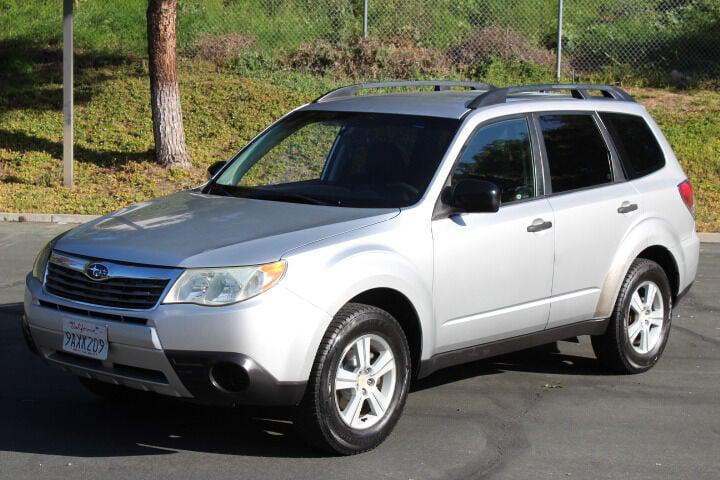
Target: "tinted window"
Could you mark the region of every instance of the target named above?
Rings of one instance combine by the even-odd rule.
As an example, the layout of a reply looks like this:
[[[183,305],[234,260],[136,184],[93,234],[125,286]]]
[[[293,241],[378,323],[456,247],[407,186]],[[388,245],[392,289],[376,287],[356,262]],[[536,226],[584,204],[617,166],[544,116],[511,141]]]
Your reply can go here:
[[[610,134],[620,157],[627,177],[633,179],[653,172],[663,167],[665,162],[663,153],[654,135],[644,119],[637,116],[614,113],[601,113],[600,115]]]
[[[592,116],[585,114],[565,114],[561,115],[540,115],[540,124],[547,154],[553,192],[563,192],[608,183],[612,181],[609,152],[600,132]]]
[[[277,201],[325,204],[342,207],[403,207],[416,203],[424,193],[460,123],[459,120],[418,116],[353,112],[300,111],[289,115],[261,135],[247,147],[243,149],[221,175],[208,185],[206,193],[247,197]]]
[[[532,157],[532,151],[527,120],[523,118],[501,121],[481,128],[475,132],[463,150],[460,160],[453,173],[452,182],[456,183],[460,179],[480,179],[492,182],[499,186],[501,190],[502,203],[508,203],[514,201],[535,196],[535,175]]]

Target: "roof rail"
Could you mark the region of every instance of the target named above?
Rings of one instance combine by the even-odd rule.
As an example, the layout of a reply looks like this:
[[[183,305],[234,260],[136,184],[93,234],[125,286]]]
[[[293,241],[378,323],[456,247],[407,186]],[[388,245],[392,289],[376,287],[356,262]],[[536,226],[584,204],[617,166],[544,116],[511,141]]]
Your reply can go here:
[[[519,93],[542,92],[570,91],[573,98],[580,99],[591,99],[590,91],[601,91],[603,98],[621,101],[635,102],[634,98],[624,90],[618,87],[604,85],[582,84],[532,84],[534,85],[517,86],[492,89],[478,96],[467,105],[469,109],[474,109],[485,106],[505,103],[509,95]]]
[[[359,90],[390,88],[400,88],[428,86],[433,87],[435,91],[441,91],[448,90],[453,87],[461,87],[476,90],[491,90],[495,88],[491,85],[483,83],[466,81],[390,81],[386,82],[376,82],[360,83],[342,87],[332,90],[315,99],[312,103],[319,103],[338,98],[354,96]]]

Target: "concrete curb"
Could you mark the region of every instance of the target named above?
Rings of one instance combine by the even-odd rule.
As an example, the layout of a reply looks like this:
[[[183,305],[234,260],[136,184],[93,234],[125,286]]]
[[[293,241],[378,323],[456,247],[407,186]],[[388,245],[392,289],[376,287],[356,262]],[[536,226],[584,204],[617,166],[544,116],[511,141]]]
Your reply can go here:
[[[702,243],[720,243],[720,232],[699,232],[698,235],[699,238]]]
[[[60,214],[25,213],[8,213],[0,212],[0,221],[7,222],[27,222],[46,223],[69,224],[78,224],[85,223],[100,217],[99,215]]]
[[[6,213],[0,212],[0,221],[5,222],[27,222],[46,223],[69,224],[80,224],[85,223],[100,217],[100,215],[61,214],[24,213]],[[699,232],[698,235],[702,243],[720,243],[720,232]]]

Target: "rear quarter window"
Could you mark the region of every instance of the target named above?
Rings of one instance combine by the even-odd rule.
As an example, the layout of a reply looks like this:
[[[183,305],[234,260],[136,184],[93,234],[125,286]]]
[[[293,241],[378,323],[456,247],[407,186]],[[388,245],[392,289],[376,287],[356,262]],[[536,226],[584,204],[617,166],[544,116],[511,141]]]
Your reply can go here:
[[[627,179],[633,179],[647,175],[660,169],[666,164],[663,152],[655,136],[645,120],[639,116],[617,113],[606,113],[598,113],[609,132],[620,157]]]

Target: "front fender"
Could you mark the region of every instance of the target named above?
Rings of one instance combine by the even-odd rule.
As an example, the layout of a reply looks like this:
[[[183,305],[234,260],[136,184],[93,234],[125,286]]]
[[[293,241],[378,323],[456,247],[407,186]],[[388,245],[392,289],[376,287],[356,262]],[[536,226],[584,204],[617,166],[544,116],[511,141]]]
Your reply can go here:
[[[432,275],[432,267],[431,256],[426,255],[430,261],[420,264],[420,268],[404,254],[383,245],[367,245],[357,248],[340,249],[329,255],[321,249],[317,251],[307,252],[294,258],[290,258],[287,276],[284,280],[286,288],[320,308],[332,317],[347,302],[358,295],[371,289],[386,288],[394,290],[405,296],[412,304],[419,318],[422,335],[422,358],[430,357],[435,341],[434,328],[432,328],[433,314],[431,295]]]

